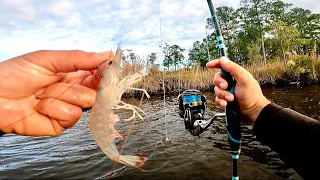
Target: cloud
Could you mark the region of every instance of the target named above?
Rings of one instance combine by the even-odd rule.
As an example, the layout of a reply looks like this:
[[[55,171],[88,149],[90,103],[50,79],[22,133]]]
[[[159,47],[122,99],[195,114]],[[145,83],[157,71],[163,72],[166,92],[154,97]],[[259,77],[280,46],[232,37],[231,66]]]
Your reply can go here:
[[[210,13],[206,1],[186,0],[153,0],[155,1],[145,0],[109,1],[101,0],[48,0],[44,1],[40,0],[0,0],[1,4],[0,11],[0,61],[32,51],[43,49],[79,49],[89,51],[103,51],[107,49],[115,49],[120,41],[122,48],[131,49],[137,54],[145,55],[155,52],[160,52],[161,38],[163,46],[166,41],[171,45],[176,44],[187,50],[185,56],[192,45],[194,41],[201,40],[205,35],[205,28],[206,18],[210,17]],[[307,0],[302,2],[295,0],[286,0],[299,7],[308,8],[320,14],[319,5],[315,5],[317,1]],[[236,8],[240,5],[239,0],[225,0],[223,1],[213,1],[216,7],[224,5]],[[161,35],[160,32],[160,14],[161,16]],[[160,13],[159,10],[159,1],[160,3]]]
[[[20,24],[33,25],[37,23],[39,19],[38,9],[36,7],[34,3],[27,0],[14,0],[16,1],[8,0],[2,0],[1,2],[0,13],[1,11],[0,20],[0,27],[5,28],[11,29],[15,29],[20,28]]]
[[[282,0],[287,3],[293,4],[292,8],[293,7],[297,7],[310,10],[311,12],[316,13],[320,13],[320,5],[318,0],[303,0],[305,1],[297,0]]]
[[[47,11],[52,13],[58,17],[59,17],[61,21],[62,21],[68,26],[72,26],[81,24],[81,21],[80,14],[76,9],[74,6],[73,2],[69,0],[57,0],[50,2],[47,6]]]

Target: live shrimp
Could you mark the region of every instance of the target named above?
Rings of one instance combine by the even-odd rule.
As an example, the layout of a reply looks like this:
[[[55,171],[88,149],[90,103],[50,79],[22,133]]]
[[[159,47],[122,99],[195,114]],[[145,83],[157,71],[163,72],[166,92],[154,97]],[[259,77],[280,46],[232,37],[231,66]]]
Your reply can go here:
[[[143,74],[139,72],[125,77],[120,80],[120,64],[122,56],[122,50],[118,47],[114,59],[109,63],[109,67],[104,70],[102,79],[101,79],[95,103],[92,109],[89,122],[89,128],[93,138],[101,149],[105,154],[109,158],[114,161],[131,166],[135,167],[139,169],[144,164],[147,159],[146,157],[130,155],[121,155],[118,151],[114,141],[116,137],[117,138],[122,138],[122,137],[115,128],[114,125],[118,122],[128,122],[133,120],[137,116],[142,120],[143,120],[142,116],[138,113],[140,112],[144,113],[141,109],[133,105],[121,101],[121,98],[124,92],[128,89],[143,91],[148,98],[150,97],[148,93],[143,89],[133,88],[132,85],[142,80]],[[114,109],[124,109],[132,111],[132,116],[127,119],[120,119],[118,115],[113,112]]]

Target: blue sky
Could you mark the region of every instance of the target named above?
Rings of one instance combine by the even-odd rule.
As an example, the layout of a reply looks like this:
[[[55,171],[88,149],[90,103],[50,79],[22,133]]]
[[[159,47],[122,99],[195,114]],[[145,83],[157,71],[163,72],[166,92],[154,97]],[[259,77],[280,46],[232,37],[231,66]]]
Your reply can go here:
[[[206,0],[112,0],[4,0],[0,0],[0,61],[4,60],[29,52],[42,49],[77,49],[96,52],[115,49],[119,42],[121,42],[121,47],[127,49],[132,49],[137,55],[146,56],[153,52],[160,52],[160,35],[159,2],[160,2],[162,33],[163,44],[167,41],[170,45],[176,44],[188,50],[196,40],[201,40],[205,35],[205,19],[210,16]],[[310,9],[313,13],[320,13],[320,4],[315,0],[286,0],[284,1],[306,9]],[[240,0],[212,0],[216,7],[224,5],[230,6],[238,8]]]

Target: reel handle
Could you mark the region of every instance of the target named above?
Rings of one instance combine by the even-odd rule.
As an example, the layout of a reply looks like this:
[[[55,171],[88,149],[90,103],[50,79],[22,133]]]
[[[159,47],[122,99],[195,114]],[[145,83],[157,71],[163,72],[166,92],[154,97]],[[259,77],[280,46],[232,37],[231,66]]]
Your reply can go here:
[[[198,136],[203,133],[203,132],[207,130],[207,129],[217,117],[225,117],[226,114],[224,113],[216,113],[213,117],[208,120],[196,120],[195,123],[197,125],[193,126],[193,129],[190,129],[190,133],[194,136]]]

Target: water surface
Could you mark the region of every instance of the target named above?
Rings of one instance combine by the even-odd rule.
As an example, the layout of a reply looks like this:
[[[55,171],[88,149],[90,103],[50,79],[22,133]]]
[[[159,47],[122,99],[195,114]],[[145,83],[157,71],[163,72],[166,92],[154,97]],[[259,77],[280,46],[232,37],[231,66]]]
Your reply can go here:
[[[161,97],[154,97],[143,102],[142,108],[147,114],[144,122],[136,123],[123,154],[136,154],[145,156],[149,159],[142,168],[145,172],[119,164],[117,165],[113,179],[231,179],[231,169],[232,165],[224,119],[219,119],[205,132],[200,137],[195,137],[185,130],[183,122],[178,113],[178,102],[176,97],[167,97],[165,108]],[[92,139],[88,127],[88,119],[89,113],[85,112],[78,123],[58,137],[28,137],[13,135],[6,135],[0,138],[0,179],[106,179],[112,168],[113,162],[107,158]],[[242,153],[239,160],[239,175],[241,179],[301,179],[294,171],[280,160],[278,155],[269,148],[256,141],[251,132],[251,126],[243,124],[242,128],[243,136]],[[305,87],[264,88],[263,93],[274,102],[280,105],[291,108],[302,113],[315,118],[319,118],[320,86],[309,86]],[[208,118],[215,113],[223,111],[215,107],[212,102],[214,98],[212,93],[205,93],[208,101],[208,110],[206,114]],[[161,141],[167,130],[171,142],[166,145]],[[119,127],[119,131],[124,134],[130,126],[122,123]],[[123,140],[117,141],[118,148],[122,145]],[[129,101],[137,104],[138,100],[130,99]]]

